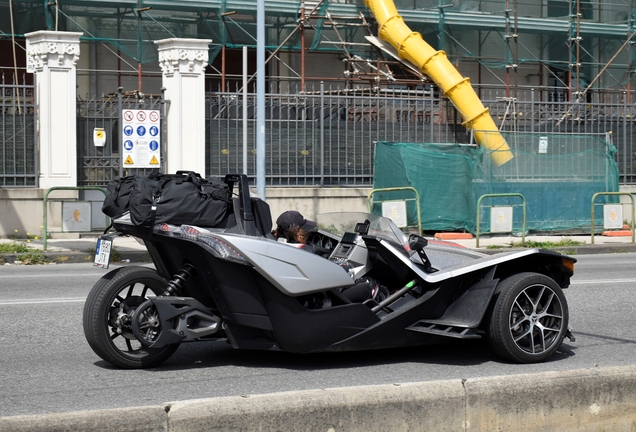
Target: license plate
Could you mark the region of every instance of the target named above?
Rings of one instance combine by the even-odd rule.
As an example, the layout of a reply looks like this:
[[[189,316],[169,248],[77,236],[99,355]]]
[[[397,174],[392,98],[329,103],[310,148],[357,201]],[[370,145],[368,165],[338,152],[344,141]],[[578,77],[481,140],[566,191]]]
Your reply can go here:
[[[108,269],[112,247],[112,239],[102,237],[97,240],[96,250],[95,255],[94,265],[103,268]]]

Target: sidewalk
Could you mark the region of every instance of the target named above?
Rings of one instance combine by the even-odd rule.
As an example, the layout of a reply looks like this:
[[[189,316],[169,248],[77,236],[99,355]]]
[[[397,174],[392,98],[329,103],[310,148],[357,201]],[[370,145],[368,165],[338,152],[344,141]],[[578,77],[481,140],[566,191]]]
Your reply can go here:
[[[43,244],[41,240],[24,240],[0,239],[0,244],[16,242],[23,243],[27,246],[36,249],[45,256],[45,261],[56,263],[80,263],[93,262],[97,238],[97,234],[95,237],[86,237],[74,239],[65,238],[61,239],[47,239],[47,250],[43,252]],[[132,237],[126,236],[115,238],[113,245],[115,251],[111,257],[112,262],[116,262],[115,257],[118,262],[150,262],[151,260],[145,246]],[[20,259],[19,254],[14,254],[0,253],[0,264],[15,264]]]
[[[580,235],[531,235],[525,237],[526,243],[538,242],[543,243],[549,242],[556,243],[571,241],[573,243],[579,243],[582,245],[564,246],[555,247],[550,249],[559,251],[564,254],[575,255],[606,253],[617,253],[636,252],[636,244],[632,243],[632,239],[631,234],[627,236],[613,237],[598,235],[594,235],[594,244],[592,244],[592,239],[591,235]],[[468,248],[484,253],[493,254],[505,251],[512,247],[515,249],[522,248],[521,244],[522,240],[521,236],[501,235],[493,236],[489,235],[483,236],[479,237],[479,248],[476,247],[476,238],[469,239],[449,240]]]
[[[572,255],[577,255],[603,253],[617,253],[636,252],[636,244],[632,244],[632,236],[610,237],[594,235],[594,245],[591,245],[591,235],[570,235],[536,236],[526,236],[526,242],[545,242],[558,243],[562,240],[572,240],[583,245],[558,247],[550,248],[565,254]],[[47,239],[47,251],[42,251],[43,245],[41,240],[22,240],[0,239],[0,244],[15,242],[23,243],[32,248],[37,249],[45,256],[45,261],[57,263],[80,263],[93,262],[96,241],[96,237],[73,239]],[[478,249],[476,245],[476,238],[468,239],[452,240],[452,242],[483,253],[494,254],[510,250],[512,244],[515,249],[521,248],[521,237],[501,235],[497,236],[480,236]],[[113,244],[115,252],[112,258],[117,258],[121,262],[151,262],[145,246],[132,237],[116,237]],[[15,264],[19,259],[19,254],[12,254],[0,253],[0,264]]]

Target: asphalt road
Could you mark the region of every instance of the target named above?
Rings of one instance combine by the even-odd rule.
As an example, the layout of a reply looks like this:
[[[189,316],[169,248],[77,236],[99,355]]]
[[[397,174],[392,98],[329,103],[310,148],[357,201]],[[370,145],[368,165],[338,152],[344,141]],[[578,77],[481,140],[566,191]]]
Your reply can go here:
[[[236,351],[224,342],[184,343],[172,358],[157,369],[132,371],[115,369],[96,357],[84,339],[81,314],[85,297],[93,284],[105,271],[86,264],[0,267],[0,416],[11,416],[160,404],[178,400],[323,388],[517,374],[634,364],[636,356],[636,265],[636,254],[580,255],[572,286],[565,291],[570,306],[571,320],[577,339],[575,343],[567,341],[550,362],[536,365],[520,365],[501,362],[482,341],[460,341],[442,345],[387,351],[301,355],[270,352]]]

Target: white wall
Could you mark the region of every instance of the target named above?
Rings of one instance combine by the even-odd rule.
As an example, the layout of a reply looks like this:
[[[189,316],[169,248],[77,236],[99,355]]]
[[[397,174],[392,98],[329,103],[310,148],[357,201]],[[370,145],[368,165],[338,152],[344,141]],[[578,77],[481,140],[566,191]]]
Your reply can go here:
[[[321,213],[348,211],[366,212],[366,198],[371,188],[268,188],[266,192],[267,202],[270,207],[273,223],[282,212],[289,210],[297,210],[310,219]],[[0,238],[13,237],[17,229],[21,236],[28,232],[32,235],[41,235],[43,218],[43,199],[45,191],[41,189],[0,189]],[[72,201],[77,200],[78,194],[74,191],[56,191],[51,193],[50,198],[53,203],[49,206],[47,230],[53,235],[61,232],[62,220],[62,209],[60,201]],[[93,211],[97,208],[101,210],[101,205],[95,205]]]

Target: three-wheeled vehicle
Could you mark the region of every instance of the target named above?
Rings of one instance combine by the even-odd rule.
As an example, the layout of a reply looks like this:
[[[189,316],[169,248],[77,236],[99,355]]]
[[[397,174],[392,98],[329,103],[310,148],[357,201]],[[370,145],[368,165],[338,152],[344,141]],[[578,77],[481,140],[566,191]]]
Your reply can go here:
[[[448,243],[430,241],[416,234],[406,235],[388,218],[366,213],[334,213],[315,217],[319,229],[311,234],[309,243],[328,250],[327,258],[283,243],[271,237],[272,220],[267,203],[251,196],[245,175],[228,175],[224,178],[234,197],[227,217],[214,227],[162,223],[151,226],[134,226],[127,214],[113,220],[115,231],[99,240],[96,261],[106,264],[113,237],[129,234],[143,240],[155,266],[123,266],[108,272],[95,284],[86,301],[83,316],[84,332],[91,347],[103,360],[122,368],[155,368],[171,356],[183,341],[225,339],[236,349],[279,350],[296,353],[382,349],[438,343],[441,338],[473,339],[485,338],[500,358],[521,363],[543,362],[555,353],[566,336],[572,338],[568,323],[568,305],[562,289],[568,287],[576,259],[536,248],[487,255]],[[387,295],[353,303],[344,293],[362,280],[382,285]]]

